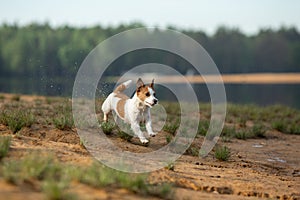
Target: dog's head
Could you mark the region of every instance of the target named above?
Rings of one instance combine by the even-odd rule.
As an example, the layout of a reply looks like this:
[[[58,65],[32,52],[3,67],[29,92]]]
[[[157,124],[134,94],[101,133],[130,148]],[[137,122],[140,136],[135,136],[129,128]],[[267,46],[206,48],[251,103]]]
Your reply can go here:
[[[152,107],[156,104],[159,102],[155,96],[154,84],[154,80],[152,80],[152,83],[148,85],[145,85],[141,79],[140,77],[137,82],[137,86],[136,93],[138,98],[147,106],[151,108]]]

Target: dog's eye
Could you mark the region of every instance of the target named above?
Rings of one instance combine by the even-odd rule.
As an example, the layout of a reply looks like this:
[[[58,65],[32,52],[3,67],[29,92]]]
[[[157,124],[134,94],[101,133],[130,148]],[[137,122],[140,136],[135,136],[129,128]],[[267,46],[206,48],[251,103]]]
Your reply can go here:
[[[149,91],[148,93],[147,91],[146,96],[149,97],[150,95]]]

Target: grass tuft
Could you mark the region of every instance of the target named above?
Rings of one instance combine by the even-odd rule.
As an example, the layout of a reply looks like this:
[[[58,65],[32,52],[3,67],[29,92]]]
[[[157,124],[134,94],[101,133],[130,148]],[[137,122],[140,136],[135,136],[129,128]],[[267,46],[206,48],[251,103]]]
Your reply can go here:
[[[200,149],[193,145],[192,145],[186,150],[186,154],[188,155],[197,156],[199,155],[199,151]]]
[[[131,140],[133,137],[134,136],[124,131],[120,130],[118,130],[118,136],[123,139],[127,141],[131,141]]]
[[[221,146],[220,148],[220,146],[216,148],[215,151],[215,158],[221,161],[228,161],[228,160],[230,157],[231,153],[229,148],[225,146]]]
[[[11,100],[16,101],[20,101],[21,100],[21,96],[19,95],[15,95],[11,97]]]
[[[9,149],[11,142],[11,136],[0,136],[0,160],[6,156],[9,150]]]
[[[2,111],[0,114],[0,123],[1,123],[9,127],[10,130],[14,133],[18,132],[20,130],[24,127],[30,127],[35,121],[35,119],[33,115],[30,111],[25,110],[18,108],[20,109],[14,109]]]
[[[173,138],[171,134],[170,136],[169,134],[165,136],[166,142],[169,143],[171,142]]]
[[[209,120],[200,120],[199,123],[198,128],[197,135],[205,136],[208,130],[210,122]]]
[[[179,123],[177,122],[173,123],[166,123],[163,128],[163,130],[173,135],[174,136],[179,126]]]
[[[266,128],[261,124],[256,124],[258,125],[254,125],[251,130],[251,133],[254,138],[265,138],[266,136],[265,137]]]
[[[34,153],[24,157],[23,159],[17,161],[13,160],[4,163],[2,167],[3,176],[5,180],[11,183],[18,185],[23,183],[28,180],[35,179],[41,180],[50,177],[55,177],[55,176],[60,169],[56,166],[52,157],[46,156],[41,157],[43,156],[38,155],[38,153]]]
[[[50,200],[70,200],[77,199],[75,195],[71,193],[67,192],[67,190],[69,187],[69,182],[63,181],[59,181],[59,182],[52,180],[46,180],[48,181],[44,181],[42,185],[42,191],[46,194],[46,198]]]
[[[53,118],[53,123],[55,126],[57,128],[61,130],[68,130],[72,129],[72,128],[74,125],[74,123],[72,115],[68,114],[59,114],[59,115]]]
[[[104,134],[108,135],[112,134],[113,129],[114,131],[115,125],[116,124],[109,122],[102,122],[101,125],[102,130]]]
[[[165,167],[165,169],[169,170],[174,171],[175,167],[175,166],[174,162],[172,162],[168,163]]]

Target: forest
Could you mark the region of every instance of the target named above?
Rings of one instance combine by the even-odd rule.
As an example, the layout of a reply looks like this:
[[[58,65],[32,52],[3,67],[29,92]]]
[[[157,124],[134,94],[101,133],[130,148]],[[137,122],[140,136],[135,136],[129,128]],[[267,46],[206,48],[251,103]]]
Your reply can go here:
[[[84,59],[92,49],[96,47],[100,42],[116,34],[129,29],[145,26],[140,23],[134,23],[126,25],[112,26],[105,27],[101,26],[87,27],[73,27],[67,26],[53,27],[48,24],[34,24],[24,25],[26,26],[4,24],[0,25],[0,80],[1,88],[5,87],[5,80],[12,78],[20,80],[28,79],[33,80],[41,80],[46,79],[48,86],[43,86],[37,82],[31,86],[42,90],[52,84],[66,79],[70,80],[69,86],[62,84],[61,88],[71,86],[77,71]],[[222,26],[216,30],[214,34],[209,35],[200,30],[183,30],[176,28],[168,27],[186,34],[201,44],[210,55],[215,62],[221,73],[243,73],[266,72],[300,72],[300,33],[295,27],[283,27],[277,30],[269,29],[261,29],[256,35],[248,35],[235,28],[229,28]],[[185,63],[181,60],[176,58],[176,56],[166,55],[168,59],[153,52],[142,52],[144,56],[139,52],[130,54],[124,58],[117,60],[115,64],[119,66],[121,72],[133,66],[146,63],[153,62],[170,65],[182,73],[186,73]],[[116,75],[116,72],[108,70],[107,75]],[[37,93],[41,93],[38,91],[33,89]]]

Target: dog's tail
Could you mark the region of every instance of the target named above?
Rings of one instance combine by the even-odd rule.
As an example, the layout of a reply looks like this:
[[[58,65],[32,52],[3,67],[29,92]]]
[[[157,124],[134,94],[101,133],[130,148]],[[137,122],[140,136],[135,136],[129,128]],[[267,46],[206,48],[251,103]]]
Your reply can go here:
[[[127,87],[131,84],[132,80],[129,80],[125,82],[116,87],[114,91],[116,93],[122,92],[123,91],[127,88],[129,88]]]

